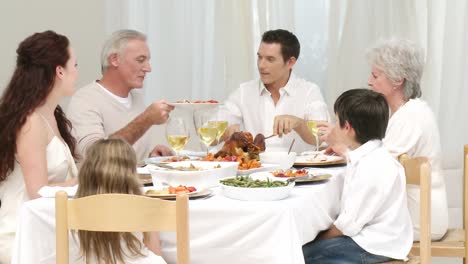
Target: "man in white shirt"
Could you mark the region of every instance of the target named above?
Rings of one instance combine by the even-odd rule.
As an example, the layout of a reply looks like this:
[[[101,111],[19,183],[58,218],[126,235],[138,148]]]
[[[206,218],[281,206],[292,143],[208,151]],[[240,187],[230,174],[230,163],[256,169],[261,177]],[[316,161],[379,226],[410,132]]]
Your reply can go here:
[[[335,152],[340,154],[347,158],[348,164],[345,174],[343,190],[341,196],[341,207],[339,215],[333,224],[313,241],[303,246],[303,250],[306,263],[376,263],[398,259],[405,259],[411,248],[413,240],[412,224],[407,206],[405,173],[402,167],[383,146],[382,139],[385,135],[389,114],[388,105],[382,95],[367,89],[355,89],[344,92],[335,102],[336,124],[327,138],[327,142]]]
[[[130,30],[120,30],[113,33],[104,45],[101,56],[102,78],[78,90],[71,99],[68,109],[67,116],[72,121],[74,135],[77,140],[78,153],[84,158],[87,148],[93,143],[99,139],[108,137],[113,138],[121,138],[132,144],[137,154],[137,158],[141,161],[150,156],[171,155],[172,151],[166,146],[158,145],[153,148],[151,135],[148,131],[152,126],[165,123],[174,107],[163,100],[156,101],[147,107],[144,103],[144,94],[138,88],[142,88],[146,74],[151,71],[149,49],[146,42],[146,36],[138,31]]]
[[[318,86],[297,77],[292,73],[292,69],[298,59],[300,51],[300,45],[296,36],[288,31],[280,29],[264,32],[257,54],[257,66],[259,71],[260,79],[251,81],[241,84],[239,88],[230,95],[221,111],[231,124],[224,138],[239,130],[250,132],[253,136],[262,132],[265,136],[278,135],[266,140],[267,150],[286,150],[295,138],[294,151],[305,151],[314,147],[308,144],[315,144],[315,139],[308,130],[303,117],[308,106],[316,104],[325,105],[324,101]],[[325,106],[322,115],[328,116]]]

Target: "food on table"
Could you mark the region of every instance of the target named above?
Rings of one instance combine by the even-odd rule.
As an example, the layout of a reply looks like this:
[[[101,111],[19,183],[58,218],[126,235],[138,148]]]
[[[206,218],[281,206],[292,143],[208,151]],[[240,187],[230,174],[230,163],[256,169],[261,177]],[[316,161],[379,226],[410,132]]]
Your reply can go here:
[[[254,140],[251,133],[247,132],[234,132],[231,136],[225,143],[221,150],[215,154],[215,158],[221,157],[232,156],[242,157],[246,158],[250,160],[252,159],[259,160],[259,153],[265,151],[265,138],[263,134],[257,134]]]
[[[162,162],[177,162],[181,161],[190,160],[190,157],[186,156],[178,156],[180,157],[175,156],[174,157],[170,157],[161,161]]]
[[[151,189],[145,192],[147,193],[144,194],[151,195],[157,195],[174,194],[185,193],[189,193],[197,191],[197,190],[195,187],[191,186],[186,186],[181,185],[174,187],[172,186],[166,187],[161,190],[157,190]]]
[[[241,170],[245,170],[257,168],[261,167],[261,163],[258,161],[254,159],[249,159],[245,157],[241,156],[227,156],[223,157],[219,156],[220,157],[215,158],[215,154],[209,153],[208,155],[203,158],[202,157],[202,161],[211,161],[232,162],[239,162],[238,169]]]
[[[220,180],[220,182],[224,185],[236,187],[257,188],[261,188],[282,187],[286,186],[290,183],[283,181],[272,181],[268,178],[265,180],[252,179],[250,176],[236,176],[236,177]]]
[[[195,100],[192,102],[188,100],[185,99],[183,100],[176,101],[176,103],[196,103],[194,104],[199,103],[213,103],[215,104],[220,103],[216,100]]]
[[[295,170],[291,170],[290,169],[286,170],[277,170],[270,172],[276,177],[285,177],[283,178],[292,177],[299,177],[304,176],[308,174],[308,171],[304,169]]]
[[[312,154],[312,156],[307,158],[307,161],[317,162],[321,162],[326,161],[328,160],[327,156],[320,152],[318,153]]]

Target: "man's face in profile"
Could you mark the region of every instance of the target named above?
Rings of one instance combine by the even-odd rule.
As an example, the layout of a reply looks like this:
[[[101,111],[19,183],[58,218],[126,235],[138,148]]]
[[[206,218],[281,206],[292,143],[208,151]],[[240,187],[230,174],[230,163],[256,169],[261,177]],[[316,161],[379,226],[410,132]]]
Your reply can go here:
[[[119,57],[118,69],[122,76],[122,80],[130,89],[143,87],[144,80],[147,72],[151,72],[150,59],[150,54],[149,49],[145,41],[137,39],[128,41],[128,42],[122,53]]]

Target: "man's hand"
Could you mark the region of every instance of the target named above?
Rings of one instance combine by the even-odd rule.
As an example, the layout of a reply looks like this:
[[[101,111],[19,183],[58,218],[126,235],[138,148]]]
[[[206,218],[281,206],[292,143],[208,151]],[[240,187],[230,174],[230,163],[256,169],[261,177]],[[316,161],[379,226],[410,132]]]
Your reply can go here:
[[[160,124],[164,124],[167,120],[169,118],[169,114],[174,108],[174,106],[168,104],[168,102],[164,100],[159,100],[154,102],[146,108],[145,113],[147,117],[151,122],[153,124],[159,125]]]
[[[303,122],[303,119],[297,117],[292,115],[277,115],[279,116],[275,116],[273,130],[273,134],[277,135],[280,137],[289,133],[293,130],[300,126],[301,122]]]
[[[150,154],[149,157],[160,156],[172,156],[176,154],[168,147],[163,145],[156,145],[155,147]]]

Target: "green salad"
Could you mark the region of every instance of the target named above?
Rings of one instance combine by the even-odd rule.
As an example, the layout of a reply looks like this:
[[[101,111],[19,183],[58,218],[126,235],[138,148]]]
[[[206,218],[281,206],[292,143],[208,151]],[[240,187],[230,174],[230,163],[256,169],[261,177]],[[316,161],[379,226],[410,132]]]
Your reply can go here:
[[[262,188],[279,187],[283,187],[288,185],[288,182],[282,181],[273,181],[269,179],[265,180],[255,180],[251,178],[251,177],[247,175],[248,176],[237,176],[233,178],[224,179],[219,181],[224,185],[237,187],[256,188]]]

